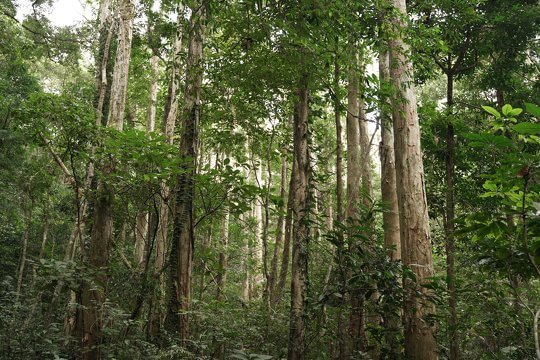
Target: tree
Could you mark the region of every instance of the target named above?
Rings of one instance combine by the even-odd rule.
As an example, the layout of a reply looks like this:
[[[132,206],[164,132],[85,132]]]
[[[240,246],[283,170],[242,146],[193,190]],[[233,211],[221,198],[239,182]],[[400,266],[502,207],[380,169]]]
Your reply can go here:
[[[192,14],[189,25],[188,56],[186,64],[186,71],[183,108],[179,115],[182,126],[182,134],[180,146],[180,156],[182,163],[175,190],[176,206],[170,263],[171,269],[171,288],[169,310],[170,321],[177,324],[182,344],[185,345],[189,332],[189,318],[188,314],[191,294],[191,277],[194,239],[193,206],[195,186],[194,177],[197,166],[198,143],[201,100],[201,91],[203,71],[203,46],[207,3],[202,3],[191,7]]]
[[[84,357],[88,359],[95,359],[101,357],[99,345],[103,340],[101,331],[103,326],[100,312],[105,299],[105,293],[107,286],[107,277],[103,272],[108,264],[109,248],[113,233],[113,205],[114,193],[105,180],[100,180],[97,189],[96,201],[94,205],[92,226],[88,254],[83,254],[88,266],[102,273],[95,278],[99,286],[93,288],[88,284],[84,284],[82,297],[84,309],[83,314],[83,327],[82,342],[84,350]],[[136,2],[129,0],[123,0],[119,6],[119,24],[118,43],[110,95],[110,105],[107,120],[107,127],[121,132],[123,128],[126,95],[130,60],[133,22]],[[114,171],[114,160],[107,164],[103,164],[102,173],[106,176]],[[107,11],[103,10],[102,15]]]
[[[291,279],[291,311],[288,356],[288,360],[304,359],[306,351],[306,333],[308,282],[308,248],[310,233],[309,220],[310,170],[308,138],[309,134],[308,121],[309,104],[308,93],[309,75],[302,74],[298,87],[298,100],[295,106],[294,125],[294,136],[293,134],[295,171],[291,177],[292,187],[294,192],[293,215],[294,222],[292,235],[293,241]]]
[[[417,291],[426,295],[428,291],[425,286],[434,272],[430,238],[428,212],[425,191],[424,177],[416,99],[412,77],[413,67],[408,52],[410,46],[403,41],[402,34],[406,26],[405,20],[406,12],[405,0],[394,0],[392,3],[395,13],[392,23],[393,34],[389,41],[391,78],[394,92],[392,99],[394,126],[394,146],[396,165],[397,192],[399,208],[402,257],[404,265],[409,267],[414,275],[412,279],[404,279],[405,285],[410,287],[404,303],[405,355],[412,359],[438,359],[435,337],[435,329],[428,317],[433,315],[435,310],[434,305],[419,299],[415,293]]]

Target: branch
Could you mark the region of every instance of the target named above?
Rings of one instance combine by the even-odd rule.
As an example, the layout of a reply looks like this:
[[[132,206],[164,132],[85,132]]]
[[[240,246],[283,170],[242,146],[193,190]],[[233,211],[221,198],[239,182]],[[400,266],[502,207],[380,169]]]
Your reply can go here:
[[[432,57],[435,62],[443,72],[443,73],[448,74],[449,70],[435,55],[432,55]]]
[[[197,227],[198,224],[207,217],[211,215],[221,208],[221,207],[225,202],[227,198],[228,194],[228,192],[225,192],[225,194],[222,199],[220,203],[216,206],[215,207],[208,210],[205,207],[205,214],[198,219],[193,226],[193,228]]]
[[[62,171],[64,175],[68,178],[68,183],[72,186],[76,188],[77,188],[77,183],[75,177],[70,172],[60,157],[54,150],[49,140],[44,136],[42,132],[39,132],[39,135],[41,139],[42,139],[54,160],[58,165]]]
[[[463,43],[457,58],[450,70],[455,73],[455,72],[460,65],[464,58],[466,53],[469,48],[470,43],[471,39],[471,30],[467,31],[465,40]]]
[[[48,45],[49,42],[53,40],[56,41],[64,42],[81,44],[85,44],[85,42],[80,40],[58,37],[52,37],[48,34],[37,31],[26,25],[22,22],[18,20],[15,16],[5,11],[1,11],[1,15],[2,14],[17,23],[25,30],[31,33],[44,39],[46,41],[42,44]]]

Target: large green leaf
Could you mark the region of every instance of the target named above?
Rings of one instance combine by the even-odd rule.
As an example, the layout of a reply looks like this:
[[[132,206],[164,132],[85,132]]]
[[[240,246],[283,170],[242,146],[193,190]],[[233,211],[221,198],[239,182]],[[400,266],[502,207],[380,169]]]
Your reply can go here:
[[[497,110],[492,107],[488,106],[482,106],[482,107],[484,110],[497,118],[500,118],[501,116],[501,115]]]
[[[538,118],[540,118],[540,107],[534,104],[530,103],[525,103],[525,107],[527,112],[533,115]]]
[[[506,104],[502,107],[502,111],[505,116],[510,116],[510,112],[512,111],[512,106],[510,104]]]
[[[528,134],[532,135],[536,134],[540,134],[540,124],[532,123],[528,122],[525,122],[517,124],[513,127],[513,130],[521,134]]]
[[[506,147],[512,145],[512,141],[505,136],[495,135],[487,133],[482,133],[478,134],[465,134],[464,137],[473,141],[469,144],[473,147],[482,147],[488,145],[492,145],[498,147]]]

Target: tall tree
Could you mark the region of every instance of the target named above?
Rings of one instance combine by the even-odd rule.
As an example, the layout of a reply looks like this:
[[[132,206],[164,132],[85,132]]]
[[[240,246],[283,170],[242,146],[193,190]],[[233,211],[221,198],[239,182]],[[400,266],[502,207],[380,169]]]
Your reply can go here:
[[[201,109],[201,91],[203,76],[203,45],[207,7],[207,2],[192,5],[188,35],[188,55],[186,65],[186,70],[183,108],[179,116],[182,126],[180,148],[181,167],[175,191],[176,205],[170,264],[171,268],[171,300],[169,306],[169,316],[179,331],[181,343],[185,345],[189,332],[189,310],[191,291],[191,279],[194,239],[193,207],[195,191],[195,174],[197,167],[200,115]]]
[[[283,149],[281,159],[281,171],[280,194],[281,203],[278,209],[279,212],[278,219],[276,223],[276,237],[268,281],[268,288],[270,305],[273,306],[273,299],[276,289],[278,270],[278,264],[280,252],[282,250],[285,233],[285,215],[286,211],[287,183],[287,153],[285,149]]]
[[[158,216],[158,221],[156,233],[156,253],[154,265],[154,276],[159,279],[159,287],[157,303],[153,305],[150,317],[150,326],[149,333],[156,336],[164,320],[164,313],[166,309],[166,278],[164,271],[168,243],[170,210],[171,206],[171,190],[168,181],[164,180],[160,183],[159,195]],[[165,102],[162,131],[168,144],[172,145],[174,141],[174,133],[178,108],[178,94],[180,78],[182,41],[184,24],[184,9],[181,4],[176,7],[176,19],[175,34],[169,60],[168,85],[167,96]]]
[[[405,355],[411,359],[438,359],[435,337],[435,328],[428,318],[436,312],[433,304],[419,297],[416,292],[425,295],[429,292],[424,285],[434,273],[427,203],[425,191],[423,163],[420,142],[420,129],[418,120],[417,103],[413,79],[413,69],[409,45],[401,38],[407,26],[405,20],[407,16],[405,0],[392,0],[394,15],[391,21],[392,35],[389,41],[390,59],[390,70],[393,88],[392,102],[394,123],[394,148],[396,164],[396,176],[403,264],[411,269],[415,276],[415,280],[406,279],[403,284],[410,288],[406,293],[403,310],[405,333]]]
[[[135,261],[140,268],[144,268],[147,256],[147,252],[149,244],[150,220],[148,209],[144,208],[148,206],[144,202],[138,205],[142,208],[137,211],[135,229]],[[152,53],[150,60],[150,64],[151,68],[148,105],[146,115],[146,132],[151,133],[155,131],[156,113],[158,88],[159,64],[159,58],[155,51],[151,49]],[[151,31],[151,27],[149,25],[149,32]]]
[[[391,116],[390,89],[389,85],[390,79],[389,53],[385,39],[380,39],[379,56],[379,89],[380,103],[381,141],[379,145],[379,152],[381,168],[381,196],[385,208],[383,215],[384,246],[391,261],[397,261],[401,260],[401,251],[399,217],[396,181],[394,146],[393,121]],[[393,309],[383,314],[384,323],[387,328],[385,333],[386,341],[389,346],[391,359],[395,359],[399,358],[400,350],[400,344],[397,336],[400,332],[399,315],[398,316]]]
[[[292,235],[293,241],[291,283],[291,308],[288,359],[293,360],[306,359],[306,344],[308,288],[308,246],[310,234],[309,216],[310,176],[310,160],[308,136],[308,115],[309,109],[308,86],[308,74],[302,74],[299,82],[297,103],[295,107],[293,145],[294,143],[294,159],[296,172],[291,178],[294,182],[293,188],[294,192],[293,215],[294,222]]]
[[[390,114],[391,108],[389,95],[390,93],[389,89],[390,77],[389,54],[386,42],[381,40],[379,55],[380,106],[381,139],[379,151],[381,166],[381,190],[382,200],[386,208],[383,214],[383,221],[384,241],[385,247],[389,252],[390,260],[401,260],[401,252],[398,203],[397,196],[395,167],[394,144],[393,122]]]
[[[362,158],[360,132],[360,125],[359,80],[358,73],[359,69],[358,54],[358,47],[352,39],[349,43],[348,62],[347,115],[346,131],[347,137],[347,197],[346,218],[349,223],[351,230],[349,242],[349,251],[352,253],[357,252],[358,246],[355,242],[354,237],[355,227],[359,226],[361,199],[362,165]],[[351,304],[351,308],[349,326],[349,347],[345,356],[351,356],[352,352],[363,350],[365,333],[364,335],[363,304],[362,295],[355,289],[350,289],[349,295]]]
[[[84,350],[82,355],[86,359],[101,359],[99,344],[103,341],[102,326],[102,306],[104,301],[107,284],[107,277],[104,272],[109,260],[109,248],[113,234],[113,208],[114,194],[112,189],[103,178],[98,182],[96,199],[94,205],[92,226],[88,253],[85,257],[86,262],[89,267],[96,270],[99,274],[96,278],[98,286],[84,285],[82,297],[83,301],[83,327],[82,342]],[[107,120],[107,126],[118,131],[123,131],[123,125],[131,50],[133,24],[136,2],[135,0],[122,0],[119,4],[118,15],[119,19],[118,42],[110,94],[110,105]],[[102,172],[104,177],[114,172],[114,160],[103,165]]]

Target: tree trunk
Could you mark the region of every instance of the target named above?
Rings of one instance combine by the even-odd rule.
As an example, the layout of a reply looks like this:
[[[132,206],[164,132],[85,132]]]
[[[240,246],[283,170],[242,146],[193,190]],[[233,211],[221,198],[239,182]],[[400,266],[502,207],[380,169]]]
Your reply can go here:
[[[273,142],[275,134],[275,129],[272,129],[272,133],[267,150],[266,167],[266,188],[264,202],[264,213],[262,234],[263,258],[263,272],[265,280],[263,299],[265,306],[270,307],[270,276],[268,262],[268,244],[270,220],[270,195],[272,183],[271,155],[273,147]]]
[[[346,216],[349,226],[358,226],[360,218],[361,193],[360,193],[362,174],[362,157],[360,143],[359,114],[359,99],[358,58],[357,47],[351,42],[349,52],[348,86],[347,97],[348,102],[347,109],[347,199]],[[340,357],[345,358],[352,355],[351,352],[355,352],[363,350],[365,341],[363,311],[363,299],[358,289],[350,288],[349,293],[351,306],[349,324],[349,344],[346,349],[346,353]],[[357,251],[357,247],[353,241],[349,241],[349,250],[352,255]],[[354,230],[348,235],[352,238],[354,235]],[[351,272],[349,269],[347,278],[351,278]]]
[[[107,125],[110,127],[120,131],[123,129],[123,124],[125,108],[131,51],[131,46],[133,34],[133,22],[135,14],[136,0],[121,0],[119,4],[119,25],[118,44],[117,48],[111,88],[109,113],[108,114]]]
[[[219,254],[219,258],[218,273],[216,277],[216,281],[217,291],[216,297],[217,301],[222,300],[227,277],[228,252],[229,236],[229,208],[227,205],[224,209],[224,212],[221,224],[220,233],[221,246]]]
[[[180,157],[183,161],[181,167],[181,173],[178,177],[176,189],[176,207],[174,216],[173,245],[170,264],[172,273],[171,290],[171,300],[169,306],[169,315],[175,318],[173,324],[176,324],[180,334],[180,342],[185,346],[189,331],[189,310],[191,290],[191,278],[194,241],[193,214],[193,207],[195,187],[194,178],[197,167],[200,112],[201,102],[201,92],[203,69],[203,37],[207,2],[192,9],[189,27],[189,45],[186,69],[186,81],[184,95],[184,107],[181,115],[182,127],[182,133],[180,145]]]
[[[156,336],[163,324],[166,306],[166,275],[163,273],[168,244],[168,236],[170,209],[170,203],[171,191],[167,181],[162,181],[160,185],[159,205],[158,216],[159,217],[156,235],[156,254],[154,266],[154,277],[159,279],[159,285],[158,298],[152,309],[150,316],[149,332],[152,336]],[[174,138],[174,132],[178,107],[178,96],[180,65],[181,61],[180,54],[182,46],[182,40],[184,17],[183,7],[179,6],[177,9],[177,18],[176,33],[170,60],[171,68],[169,76],[169,81],[168,92],[164,112],[163,127],[162,131],[168,144],[173,144]]]
[[[245,303],[249,302],[251,297],[250,294],[250,266],[249,261],[250,257],[249,252],[249,241],[247,236],[243,236],[242,240],[242,244],[241,253],[243,254],[242,259],[241,268],[242,266],[242,299]],[[246,215],[241,213],[240,217],[241,223],[245,223]]]
[[[339,224],[343,224],[345,220],[345,214],[343,210],[343,155],[342,128],[340,112],[341,103],[338,96],[340,86],[339,82],[340,78],[340,71],[338,59],[338,51],[336,48],[336,54],[334,60],[334,110],[336,133],[336,219]],[[348,338],[347,323],[344,312],[343,306],[340,306],[338,314],[337,335],[337,349],[336,347],[337,357],[341,360],[348,358]],[[345,266],[344,262],[345,256],[344,241],[342,233],[338,231],[337,260],[337,277],[339,284],[340,292],[343,296],[341,305],[345,305],[346,281]]]
[[[383,221],[384,241],[385,247],[388,251],[391,260],[401,260],[401,251],[399,221],[399,216],[396,183],[394,144],[393,123],[390,113],[391,107],[388,91],[390,79],[389,54],[385,44],[380,47],[379,66],[379,71],[381,99],[380,109],[381,125],[381,141],[379,151],[381,166],[381,186],[382,200],[386,208],[383,214]]]
[[[364,235],[370,240],[366,247],[366,250],[372,252],[376,246],[375,235],[375,220],[372,214],[366,211],[372,207],[373,195],[371,151],[371,140],[368,130],[368,120],[366,115],[365,104],[363,99],[364,85],[359,86],[359,95],[358,99],[359,105],[358,113],[360,149],[361,156],[360,160],[361,182],[361,187],[362,191],[361,196],[365,214],[363,218]],[[364,344],[360,343],[358,348],[363,350],[369,348],[369,353],[372,358],[379,358],[377,340],[365,333],[365,325],[360,330],[360,341],[364,340]],[[380,325],[381,319],[379,315],[376,311],[372,310],[359,309],[369,326],[375,328]],[[376,304],[380,295],[377,290],[377,285],[373,280],[370,285],[372,292],[370,297],[366,299]],[[362,65],[359,69],[363,77],[365,73],[365,66]],[[361,293],[357,296],[364,299],[364,295]],[[372,272],[372,269],[367,270]]]
[[[104,115],[107,97],[106,97],[108,81],[110,75],[109,66],[109,62],[111,43],[114,32],[115,21],[112,15],[111,8],[111,0],[101,0],[99,11],[99,50],[98,55],[96,58],[97,71],[96,76],[96,88],[97,90],[95,103],[96,113],[96,125],[99,126],[103,125]]]
[[[295,360],[306,359],[306,345],[305,341],[306,331],[308,292],[308,248],[310,232],[309,215],[310,158],[308,142],[308,113],[309,109],[308,98],[308,79],[305,73],[300,80],[298,92],[298,102],[295,109],[293,142],[294,146],[294,161],[296,165],[296,174],[290,178],[294,180],[293,189],[294,193],[293,214],[294,221],[293,232],[293,246],[291,280],[291,305],[290,328],[288,355],[288,360]]]
[[[448,121],[446,137],[446,156],[445,160],[446,170],[446,217],[445,222],[446,250],[447,280],[449,313],[448,326],[448,331],[450,339],[450,360],[459,360],[459,342],[457,330],[458,323],[457,314],[457,296],[455,276],[455,241],[454,237],[455,225],[455,203],[454,196],[455,148],[454,129],[452,121],[454,77],[450,69],[447,74],[447,111]]]
[[[143,269],[145,264],[145,253],[148,236],[149,224],[149,212],[145,209],[140,209],[136,215],[135,234],[135,262],[139,269]],[[145,204],[140,204],[141,208]]]
[[[436,313],[433,304],[417,296],[415,291],[427,295],[429,291],[423,286],[429,277],[434,274],[425,186],[416,98],[413,81],[413,66],[409,54],[410,48],[400,36],[395,36],[389,42],[392,85],[395,93],[392,99],[394,123],[394,147],[396,167],[397,193],[398,197],[403,264],[411,269],[416,277],[416,282],[405,278],[404,285],[408,289],[404,303],[405,351],[406,357],[412,360],[433,360],[438,358],[435,336],[435,329],[426,318]],[[397,14],[392,20],[395,34],[402,34],[406,25],[402,17],[407,16],[405,0],[392,0]]]
[[[401,250],[399,220],[398,202],[397,197],[395,163],[394,146],[393,123],[390,113],[391,109],[390,100],[388,96],[389,83],[390,79],[389,55],[386,42],[380,46],[379,62],[380,100],[381,142],[379,148],[379,153],[381,165],[381,194],[385,209],[383,216],[384,246],[391,261],[397,261],[401,260]],[[400,352],[399,336],[400,332],[400,320],[394,309],[384,314],[384,324],[387,329],[385,336],[386,340],[391,352],[390,359],[398,359]]]
[[[362,201],[365,207],[370,207],[371,205],[373,194],[371,160],[371,140],[369,135],[367,118],[364,106],[365,106],[362,96],[363,91],[360,89],[358,104],[359,104],[358,111],[359,119],[358,117],[359,127],[360,154],[361,187],[363,192]],[[373,222],[370,223],[370,230],[374,231]],[[361,70],[366,71],[363,67]]]
[[[149,102],[147,110],[146,119],[146,131],[149,133],[155,131],[156,116],[157,102],[158,88],[159,66],[159,57],[155,54],[153,54],[150,59],[151,70],[150,77],[151,80],[149,92]]]
[[[83,314],[83,358],[88,359],[97,359],[101,358],[99,346],[103,340],[102,333],[102,318],[101,311],[105,296],[107,277],[103,271],[108,264],[109,246],[112,238],[113,224],[113,190],[103,181],[99,181],[97,189],[96,200],[94,206],[93,219],[90,243],[88,249],[88,257],[84,258],[89,267],[102,273],[96,276],[97,287],[86,283],[83,287],[83,303],[84,307]],[[121,0],[119,14],[120,19],[117,50],[111,90],[111,102],[107,122],[108,127],[121,131],[123,127],[123,121],[125,106],[131,49],[133,20],[135,13],[135,0]],[[113,161],[103,166],[103,174],[111,174],[114,169]]]
[[[27,253],[29,236],[31,220],[31,210],[33,207],[33,203],[32,200],[29,207],[24,209],[24,227],[22,239],[21,244],[21,252],[20,256],[18,269],[17,274],[17,279],[16,294],[20,296],[25,270]],[[27,206],[25,203],[23,206]]]
[[[295,198],[294,200],[295,195],[294,188],[296,172],[296,163],[293,158],[293,161],[289,183],[287,206],[287,210],[285,220],[285,226],[284,241],[282,257],[279,280],[275,293],[273,303],[274,306],[280,302],[284,291],[290,264],[290,256],[291,240],[293,225],[293,209]]]
[[[250,250],[253,255],[254,263],[256,271],[252,276],[252,281],[251,283],[254,288],[254,293],[257,294],[261,284],[262,284],[264,271],[263,269],[264,265],[264,260],[262,248],[262,233],[263,227],[262,214],[261,197],[256,197],[252,205],[252,214],[255,221],[255,226],[254,230],[255,240],[253,244],[253,249]],[[251,173],[253,185],[262,188],[262,168],[259,164],[256,169],[252,169]]]
[[[285,224],[286,202],[287,193],[286,189],[287,179],[287,159],[286,150],[283,150],[281,165],[281,178],[280,189],[281,205],[279,209],[279,213],[276,228],[276,240],[271,264],[271,268],[268,282],[269,296],[271,297],[275,293],[279,253],[282,249],[285,232],[284,226]]]

